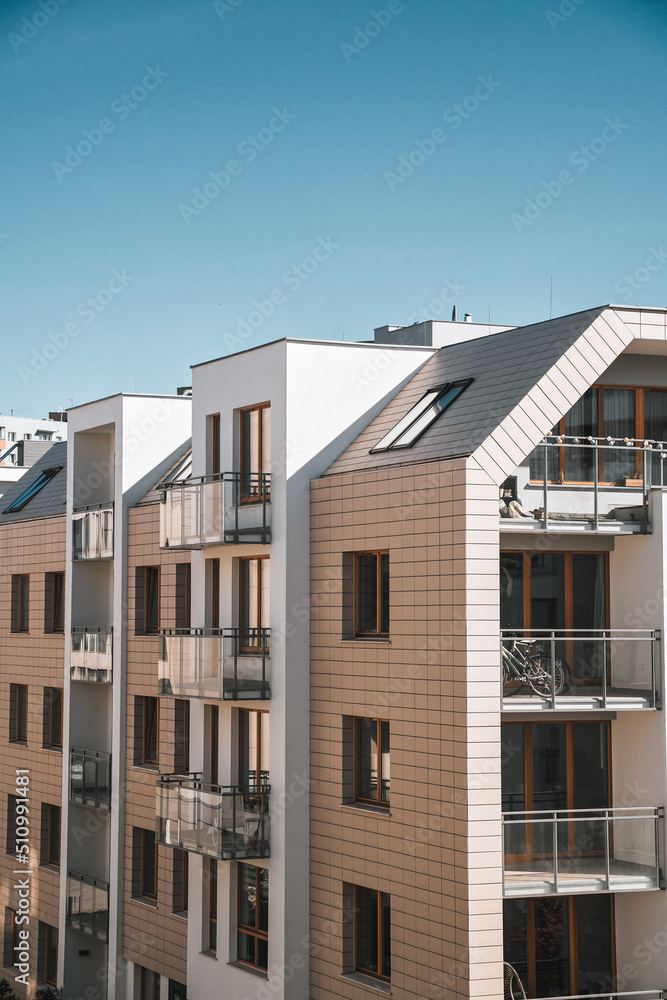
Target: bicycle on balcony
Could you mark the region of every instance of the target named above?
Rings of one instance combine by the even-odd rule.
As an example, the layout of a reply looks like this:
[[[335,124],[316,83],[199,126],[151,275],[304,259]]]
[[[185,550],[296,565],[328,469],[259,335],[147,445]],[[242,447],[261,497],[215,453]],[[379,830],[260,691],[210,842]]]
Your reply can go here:
[[[542,698],[549,698],[560,695],[570,687],[570,671],[566,662],[559,656],[552,657],[546,648],[544,640],[534,639],[520,639],[514,635],[503,638],[501,646],[502,654],[503,688],[504,692],[514,681],[519,685],[513,690],[506,691],[510,694],[515,693],[527,686],[537,695]]]

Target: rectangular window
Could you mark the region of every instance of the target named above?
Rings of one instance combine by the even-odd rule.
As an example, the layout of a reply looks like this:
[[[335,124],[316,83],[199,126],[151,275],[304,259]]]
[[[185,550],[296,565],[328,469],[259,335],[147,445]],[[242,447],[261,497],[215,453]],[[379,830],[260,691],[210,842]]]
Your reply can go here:
[[[187,852],[179,849],[173,849],[173,896],[172,911],[186,916],[188,908],[188,856]]]
[[[142,896],[152,899],[156,899],[157,893],[157,851],[154,831],[142,830]]]
[[[11,632],[29,632],[29,574],[14,574],[12,578],[11,611]]]
[[[159,703],[157,697],[143,697],[143,763],[154,765],[158,764],[159,760],[158,736],[159,732]]]
[[[41,809],[41,837],[40,864],[60,867],[60,843],[61,821],[61,811],[59,806],[43,803]]]
[[[190,612],[191,604],[191,563],[181,563],[176,565],[175,610],[175,628],[189,629],[191,626],[191,616]]]
[[[190,702],[185,700],[175,700],[174,705],[175,724],[174,735],[174,768],[176,773],[185,774],[189,772],[190,713]]]
[[[157,635],[159,631],[160,599],[160,572],[159,567],[136,567],[135,574],[135,635]]]
[[[389,552],[366,552],[356,554],[356,635],[362,637],[389,636]]]
[[[239,606],[240,650],[248,652],[255,651],[265,646],[264,630],[269,629],[270,617],[270,560],[268,556],[242,558],[240,562],[240,595]]]
[[[210,784],[217,785],[219,773],[219,709],[217,705],[206,705],[205,710],[205,746],[209,746],[209,752],[207,762],[207,777]]]
[[[355,797],[357,801],[384,807],[389,805],[390,797],[390,766],[389,721],[359,717],[356,721],[356,768]]]
[[[38,930],[38,979],[49,986],[56,987],[57,981],[58,933],[58,929],[39,921]]]
[[[395,449],[411,447],[440,416],[465,390],[474,380],[469,378],[443,384],[427,391],[419,401],[409,411],[369,452],[372,453]]]
[[[269,713],[265,711],[245,710],[240,710],[239,717],[240,742],[239,753],[239,785],[244,788],[252,789],[269,783]]]
[[[63,710],[63,689],[52,687],[45,687],[43,698],[43,748],[62,750]]]
[[[218,475],[221,470],[221,427],[220,414],[216,414],[207,416],[207,475]]]
[[[10,742],[27,743],[27,715],[28,689],[27,685],[17,684],[10,684]]]
[[[160,994],[160,974],[144,967],[140,967],[139,978],[140,976],[140,987],[139,996],[140,1000],[159,1000]]]
[[[205,879],[208,883],[208,892],[204,897],[207,901],[208,925],[208,952],[215,955],[217,951],[217,902],[218,890],[217,861],[211,858],[207,858],[203,870]]]
[[[355,889],[355,970],[386,981],[390,980],[391,967],[390,958],[390,899],[389,894],[358,886]]]
[[[268,869],[241,863],[238,867],[238,893],[237,960],[266,972],[268,964]]]
[[[6,854],[17,854],[17,846],[16,815],[17,797],[10,794],[7,797],[7,816],[6,839]]]
[[[62,634],[64,630],[64,572],[47,572],[45,576],[44,626],[45,633],[55,633]]]
[[[5,907],[5,913],[3,959],[3,967],[7,969],[13,969],[15,958],[15,949],[18,944],[18,939],[17,928],[15,920],[17,914],[15,910]]]
[[[260,501],[269,495],[269,482],[265,477],[269,475],[271,470],[270,444],[271,430],[271,412],[269,402],[241,410],[240,443],[241,498],[242,502]]]
[[[206,627],[216,629],[220,627],[220,559],[207,559],[205,562],[205,576],[206,604],[205,609]]]

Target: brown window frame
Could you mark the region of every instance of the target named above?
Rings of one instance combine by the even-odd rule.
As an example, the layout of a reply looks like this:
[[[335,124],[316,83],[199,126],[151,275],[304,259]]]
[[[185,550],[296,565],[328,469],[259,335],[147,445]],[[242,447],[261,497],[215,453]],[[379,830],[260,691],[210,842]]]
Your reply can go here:
[[[262,647],[260,640],[261,631],[270,627],[269,623],[263,623],[262,618],[262,580],[263,564],[266,560],[266,565],[270,567],[270,555],[256,555],[239,558],[239,609],[238,613],[239,635],[239,652],[248,653],[269,652],[268,647]],[[245,630],[243,624],[244,611],[249,602],[249,598],[244,593],[244,565],[252,562],[257,562],[257,596],[256,617],[258,625]],[[253,631],[258,632],[255,643],[249,642],[244,642],[244,634],[249,640]]]
[[[145,566],[144,571],[144,599],[143,618],[144,624],[143,635],[158,635],[160,626],[161,581],[160,566]],[[151,610],[155,610],[155,622],[151,621]]]
[[[45,843],[46,849],[43,864],[56,868],[60,868],[62,847],[61,840],[61,810],[60,806],[51,804],[45,804],[47,830]],[[54,834],[57,844],[57,857],[54,849]]]
[[[155,834],[153,830],[141,829],[141,853],[140,892],[141,897],[153,901],[157,901],[158,873],[158,846],[155,840]],[[146,862],[147,854],[147,839],[153,837],[152,849],[153,853],[152,870],[153,892],[147,891],[147,884],[149,880],[147,879],[148,867]]]
[[[219,769],[219,709],[218,705],[208,705],[209,737],[210,748],[209,759],[209,769],[210,785],[218,785]]]
[[[390,557],[389,549],[376,550],[358,551],[354,553],[354,611],[355,637],[364,638],[388,638],[390,634],[390,621],[387,631],[382,631],[382,556]],[[376,555],[376,615],[377,629],[373,631],[360,631],[359,626],[359,600],[360,596],[359,585],[359,557]],[[389,605],[386,610],[388,620],[390,609]]]
[[[63,719],[64,701],[62,688],[49,686],[44,688],[44,713],[45,717],[44,748],[62,751]]]
[[[359,890],[376,894],[378,911],[377,919],[378,931],[377,949],[378,959],[378,967],[381,967],[383,951],[383,898],[387,897],[389,901],[389,911],[391,924],[391,909],[390,894],[362,886],[354,885],[354,963],[355,971],[364,975],[385,983],[391,982],[391,971],[388,975],[376,972],[360,965],[359,954],[359,933],[360,929],[359,912]]]
[[[248,709],[239,709],[239,726],[238,785],[243,788],[259,787],[268,783],[268,779],[262,780],[261,760],[263,755],[262,716],[270,717],[268,710]],[[244,719],[248,719],[248,734],[250,730],[252,714],[256,716],[255,723],[255,732],[257,751],[257,766],[251,781],[251,772],[243,773],[243,762],[246,755],[244,744]]]
[[[48,985],[57,988],[58,957],[58,928],[44,923],[45,930],[44,935],[44,982]],[[55,954],[55,968],[51,967],[50,959],[52,948],[52,936],[55,936],[55,942],[54,946]]]
[[[206,575],[208,586],[208,627],[212,629],[218,629],[220,626],[220,558],[206,559],[207,569]]]
[[[141,760],[142,764],[155,766],[159,765],[160,754],[159,751],[159,732],[160,710],[160,701],[158,697],[152,696],[143,696],[142,701],[142,756]],[[148,711],[149,703],[155,705],[155,757],[149,756],[151,739],[150,714]]]
[[[174,766],[176,773],[188,774],[190,765],[190,701],[186,699],[176,699],[174,703],[175,726],[174,731]]]
[[[9,742],[23,745],[27,745],[28,714],[28,685],[11,683],[10,686],[10,718],[12,724],[10,730],[10,738]]]
[[[160,974],[145,967],[140,967],[140,983],[139,1000],[159,1000],[160,992]],[[148,976],[152,977],[152,984],[145,982]]]
[[[221,455],[220,451],[221,441],[221,420],[220,413],[208,415],[207,419],[208,423],[210,451],[208,458],[209,475],[214,476],[218,476],[221,471]]]
[[[189,888],[188,881],[189,877],[188,854],[185,850],[173,848],[173,884],[172,912],[181,915],[186,915],[188,911],[188,892]]]
[[[64,607],[65,585],[65,574],[62,572],[54,572],[52,575],[52,596],[51,619],[51,631],[56,634],[64,634]]]
[[[270,485],[265,491],[261,488],[266,482],[261,478],[254,488],[251,476],[262,476],[268,474],[263,471],[264,431],[263,410],[270,410],[270,401],[241,408],[239,412],[239,458],[240,480],[240,497],[241,503],[257,503],[268,501],[270,497]],[[258,412],[257,431],[257,451],[260,467],[257,472],[245,468],[245,416],[253,412]]]
[[[180,563],[176,565],[176,589],[175,612],[175,628],[191,629],[191,562],[186,563]]]
[[[260,909],[259,905],[260,891],[260,872],[268,870],[257,866],[239,863],[238,868],[237,899],[237,960],[239,964],[265,972],[269,970],[257,962],[259,941],[266,942],[268,948],[268,925],[266,930],[257,926],[252,927],[241,922],[241,892],[243,884],[242,874],[244,868],[253,869],[255,873],[255,897],[257,901],[255,908],[256,924],[259,920]],[[250,962],[238,957],[238,938],[241,933],[255,940],[255,962]]]
[[[381,735],[382,725],[390,726],[389,720],[369,717],[354,717],[354,798],[355,802],[374,806],[388,810],[390,806],[390,798],[385,802],[382,798],[382,785],[383,781],[382,770],[382,742]],[[370,721],[376,722],[377,767],[377,795],[375,799],[368,799],[359,794],[360,729],[359,723]]]
[[[15,626],[12,631],[25,634],[29,632],[30,604],[30,574],[16,574],[13,578],[16,582],[16,615]]]

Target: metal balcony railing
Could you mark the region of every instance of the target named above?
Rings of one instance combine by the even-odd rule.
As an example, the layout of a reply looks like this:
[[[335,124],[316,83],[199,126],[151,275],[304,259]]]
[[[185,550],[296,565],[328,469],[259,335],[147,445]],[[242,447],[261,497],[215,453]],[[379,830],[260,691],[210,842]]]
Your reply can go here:
[[[661,707],[659,686],[660,629],[561,629],[528,631],[503,629],[501,633],[502,655],[503,709],[515,711],[521,708],[563,710],[581,707],[603,709],[655,709]]]
[[[208,545],[235,544],[242,542],[266,544],[271,541],[271,504],[270,500],[271,476],[267,474],[243,474],[236,472],[227,472],[210,476],[163,484],[162,491],[160,517],[160,548],[201,548]]]
[[[113,559],[114,525],[114,503],[101,504],[75,508],[73,514],[73,557],[74,561]]]
[[[662,844],[664,811],[661,806],[593,809],[518,811],[503,812],[504,861],[503,884],[505,896],[525,896],[578,893],[596,891],[634,891],[658,889],[664,886],[662,868]]]
[[[270,629],[202,629],[161,629],[158,665],[158,693],[178,697],[192,697],[222,700],[270,699]]]
[[[111,753],[77,748],[72,747],[70,753],[70,801],[76,803],[109,812],[111,808]]]
[[[112,683],[113,627],[102,627],[74,626],[71,632],[71,646],[70,675],[72,680],[99,683]]]
[[[269,784],[250,787],[213,785],[202,782],[200,773],[185,776],[171,775],[161,777],[156,786],[156,841],[164,845],[224,860],[255,858],[266,858],[270,856],[270,820],[269,811],[270,789]]]
[[[67,900],[66,921],[68,925],[83,933],[108,943],[109,919],[109,883],[92,878],[72,870],[67,871]]]
[[[667,484],[667,442],[606,437],[581,437],[549,434],[530,454],[530,482],[533,487],[541,486],[541,507],[530,510],[532,503],[522,496],[522,505],[525,512],[533,515],[543,529],[562,529],[564,522],[584,522],[594,530],[610,526],[609,522],[625,522],[626,529],[647,533],[649,529],[648,508],[648,494],[651,489],[664,489]],[[559,501],[558,492],[565,490],[571,499],[565,510]],[[520,523],[522,514],[513,515],[508,504],[501,511],[501,515],[511,516]],[[636,495],[635,506],[627,506],[629,488]],[[604,499],[613,501],[609,509],[602,510]],[[626,492],[614,495],[614,490],[622,487]],[[508,522],[506,527],[514,528],[516,523]]]
[[[559,996],[559,1000],[615,1000],[615,998],[623,998],[623,1000],[648,1000],[667,1000],[667,992],[660,989],[652,990],[628,992],[606,992],[598,994],[592,994],[578,995],[563,997]],[[553,998],[544,998],[544,1000],[553,1000]]]

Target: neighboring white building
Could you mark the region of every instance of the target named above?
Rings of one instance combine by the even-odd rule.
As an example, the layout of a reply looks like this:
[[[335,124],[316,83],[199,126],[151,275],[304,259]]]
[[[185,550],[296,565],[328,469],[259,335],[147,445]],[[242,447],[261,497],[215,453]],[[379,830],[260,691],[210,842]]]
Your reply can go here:
[[[49,418],[39,419],[31,417],[17,417],[0,414],[0,497],[9,486],[18,481],[26,470],[38,460],[50,444],[67,440],[67,413],[50,413]]]

